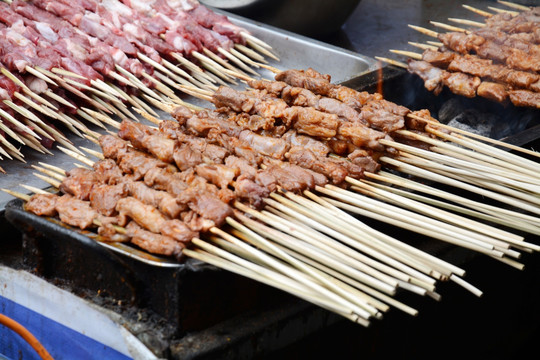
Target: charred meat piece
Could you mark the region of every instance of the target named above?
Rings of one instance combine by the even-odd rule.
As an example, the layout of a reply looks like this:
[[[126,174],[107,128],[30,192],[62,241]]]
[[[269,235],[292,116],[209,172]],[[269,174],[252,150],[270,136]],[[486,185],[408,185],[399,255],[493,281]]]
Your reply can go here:
[[[424,85],[427,90],[432,92],[436,95],[440,94],[444,87],[444,78],[449,75],[447,72],[434,66],[427,62],[423,61],[409,60],[408,63],[408,71],[419,76],[424,81]]]
[[[234,180],[240,173],[234,169],[222,164],[200,164],[195,167],[195,172],[199,175],[220,188],[227,188]]]
[[[90,196],[90,193],[94,185],[98,183],[98,178],[93,170],[82,168],[74,168],[66,172],[66,177],[60,185],[59,189],[63,192],[72,195],[77,198],[81,200],[88,200]]]
[[[143,202],[132,197],[126,197],[118,201],[116,205],[116,211],[122,216],[126,216],[134,221],[145,229],[155,233],[160,233],[160,229],[165,224],[166,219],[155,207],[143,203]]]
[[[33,194],[30,198],[25,205],[25,210],[33,213],[39,216],[54,216],[57,214],[56,207],[56,202],[59,196],[55,194]]]
[[[504,85],[496,83],[484,81],[478,86],[477,91],[478,96],[479,96],[501,103],[508,99],[508,93]]]
[[[56,203],[56,207],[60,220],[65,223],[72,226],[78,227],[81,229],[86,229],[92,226],[94,219],[96,219],[98,215],[96,211],[90,207],[90,203],[88,201],[84,201],[67,194],[58,197]]]
[[[289,151],[288,158],[291,163],[317,172],[332,180],[333,183],[338,184],[343,182],[348,174],[348,171],[342,166],[332,161],[328,158],[319,156],[310,150],[295,146]],[[322,186],[326,183],[318,184],[318,185]]]
[[[131,239],[131,243],[151,253],[168,256],[173,256],[180,258],[182,251],[185,247],[184,243],[179,242],[168,236],[154,233],[144,229],[132,220],[126,227],[127,234]]]
[[[180,203],[186,204],[194,211],[201,216],[213,221],[216,226],[221,226],[225,221],[225,219],[233,214],[231,207],[214,195],[210,194],[201,187],[191,186],[177,196]]]
[[[540,108],[540,93],[536,92],[533,92],[525,90],[512,90],[507,93],[509,93],[509,97],[511,101],[515,106],[526,107]]]
[[[106,216],[111,216],[115,214],[116,210],[116,205],[119,200],[127,196],[128,192],[125,183],[121,183],[116,185],[99,184],[93,187],[90,193],[89,199],[91,207],[96,210],[100,214]]]
[[[256,208],[261,208],[264,204],[263,199],[267,198],[270,193],[269,189],[259,184],[252,180],[249,176],[242,175],[237,178],[235,182],[234,193],[237,198],[241,201],[246,201],[252,206]]]
[[[455,94],[456,94],[471,98],[476,96],[476,91],[479,86],[481,82],[480,78],[475,76],[471,76],[466,74],[457,72],[458,73],[451,73],[444,81],[445,85]]]
[[[404,116],[410,111],[406,108],[382,99],[380,100],[374,100],[369,102],[362,108],[361,115],[364,120],[365,120],[375,129],[386,132],[392,132],[404,127]]]

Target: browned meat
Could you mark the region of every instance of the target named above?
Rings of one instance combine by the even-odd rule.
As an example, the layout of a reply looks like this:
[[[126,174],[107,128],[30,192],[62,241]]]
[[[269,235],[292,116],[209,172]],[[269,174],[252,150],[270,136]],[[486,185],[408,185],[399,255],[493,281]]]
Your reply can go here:
[[[130,181],[126,185],[130,195],[146,204],[150,205],[159,209],[164,214],[170,218],[177,218],[181,212],[185,210],[186,206],[182,204],[178,204],[175,197],[168,193],[169,192],[154,189],[139,181]]]
[[[160,255],[180,257],[185,246],[185,245],[177,241],[170,237],[148,231],[142,228],[132,220],[126,227],[127,234],[131,239],[131,243],[151,253]]]
[[[476,50],[478,46],[484,45],[485,41],[483,37],[473,34],[467,34],[459,32],[449,32],[447,33],[440,33],[437,38],[448,48],[462,54],[465,54],[472,50]]]
[[[540,93],[524,90],[512,90],[508,92],[509,96],[512,103],[516,106],[523,106],[536,108],[540,108]]]
[[[178,201],[188,205],[190,209],[191,209],[201,216],[213,221],[216,226],[221,226],[227,217],[233,214],[231,207],[214,195],[210,194],[206,191],[201,191],[201,189],[194,186],[190,186],[178,196]]]
[[[373,99],[379,99],[382,97],[378,94],[370,94],[366,92],[359,92],[348,87],[331,84],[329,77],[319,74],[311,68],[305,71],[301,70],[289,70],[278,73],[274,78],[278,81],[282,81],[292,86],[297,87],[304,88],[311,91],[316,94],[330,97],[341,101],[356,110],[360,110],[364,104]]]
[[[231,168],[236,170],[242,176],[246,176],[250,178],[254,178],[257,173],[257,168],[250,164],[250,162],[244,158],[232,155],[227,157],[225,161],[225,165]]]
[[[327,182],[326,178],[331,179],[333,183],[338,184],[342,183],[348,174],[348,172],[346,168],[332,161],[325,156],[323,157],[317,155],[308,149],[305,149],[294,145],[290,150],[288,156],[288,160],[293,164],[312,170],[325,176],[324,182],[321,184],[319,181],[318,185],[323,186]]]
[[[369,102],[362,108],[361,115],[364,120],[365,120],[375,129],[386,132],[392,132],[404,127],[404,116],[410,111],[406,108],[385,100],[374,100]]]
[[[130,142],[135,148],[140,149],[145,149],[145,140],[147,136],[152,134],[152,133],[149,127],[139,123],[136,123],[128,119],[124,119],[121,123],[117,133],[118,137],[122,139]]]
[[[467,73],[471,75],[482,77],[490,77],[497,76],[499,74],[501,66],[499,65],[493,65],[492,60],[488,59],[483,59],[473,56],[467,54],[463,56],[455,56],[451,63],[447,66],[449,71],[458,72],[462,72]]]
[[[277,138],[273,138],[260,135],[248,130],[245,130],[240,133],[239,140],[250,147],[258,152],[258,153],[278,159],[281,159],[288,150],[290,146],[287,141]]]
[[[96,210],[100,214],[106,216],[111,216],[115,214],[116,210],[116,203],[123,197],[127,196],[128,192],[125,183],[121,183],[116,185],[99,184],[93,187],[89,197],[91,207]]]
[[[178,134],[178,141],[186,144],[192,149],[201,153],[205,157],[211,161],[215,163],[222,163],[229,153],[225,148],[210,143],[206,140],[202,138],[198,138],[193,136],[189,136],[184,134]]]
[[[292,147],[299,146],[312,151],[316,154],[323,156],[326,156],[331,150],[327,144],[315,139],[309,136],[299,135],[295,130],[289,130],[284,134],[282,138],[288,142]]]
[[[185,224],[182,220],[176,219],[172,219],[166,221],[162,226],[160,231],[162,235],[170,237],[179,242],[184,243],[189,243],[194,238],[199,236],[198,232],[194,231]]]
[[[166,169],[160,168],[152,168],[145,174],[144,181],[145,184],[156,189],[166,191],[175,196],[182,193],[188,186],[184,181],[179,178],[180,173],[172,173]]]
[[[317,77],[309,76],[305,71],[301,70],[287,70],[279,73],[275,75],[275,80],[284,82],[288,84],[293,86],[307,89],[317,94],[323,95],[327,95],[329,93],[333,86],[328,79]]]
[[[193,116],[193,112],[187,107],[180,105],[174,108],[171,113],[172,117],[178,122],[178,125],[184,125],[186,120]],[[161,128],[161,123],[160,126]]]
[[[231,136],[238,136],[242,129],[242,128],[235,124],[219,118],[215,117],[210,118],[209,114],[203,111],[197,113],[197,115],[193,116],[186,121],[186,129],[198,136],[206,136],[210,130],[219,130]]]
[[[263,199],[268,197],[270,193],[269,189],[259,184],[254,181],[248,176],[240,175],[235,183],[234,190],[234,195],[241,201],[247,201],[251,205],[256,208],[261,208],[264,204]]]
[[[182,130],[182,128],[180,124],[176,121],[172,120],[163,120],[159,125],[159,131],[167,137],[167,138],[172,139],[177,139],[177,133]],[[193,114],[190,110],[189,113],[190,115],[194,115]],[[178,106],[177,108],[184,107],[182,106]]]
[[[181,213],[181,219],[188,227],[194,231],[199,232],[208,232],[211,228],[215,226],[215,223],[212,221],[203,217],[202,217],[192,210],[188,210]]]
[[[540,71],[540,56],[536,54],[530,54],[522,50],[510,48],[510,53],[506,59],[507,64],[513,68],[528,71],[533,71],[537,72]]]
[[[386,133],[374,130],[370,128],[361,126],[351,123],[343,123],[340,127],[338,131],[338,138],[351,141],[355,146],[360,147],[366,147],[368,148],[382,151],[384,147],[377,141],[387,136]]]
[[[244,113],[240,114],[230,114],[229,121],[233,121],[243,128],[256,132],[264,130],[271,130],[274,128],[275,120],[274,118],[266,118],[259,115],[249,115]]]
[[[407,118],[406,116],[406,128],[410,130],[426,131],[425,130],[426,122],[424,122],[413,117],[408,116]],[[411,115],[413,115],[433,121],[438,122],[435,118],[432,117],[430,111],[426,109],[411,112]]]
[[[114,160],[110,159],[104,159],[98,161],[94,163],[93,168],[98,182],[102,184],[109,184],[113,185],[121,182],[124,177],[122,172]]]
[[[340,123],[338,119],[337,115],[324,113],[310,107],[305,107],[293,106],[288,109],[287,114],[287,119],[298,132],[315,137],[328,138],[335,136]]]
[[[364,176],[364,172],[369,172],[374,173],[380,170],[381,165],[373,158],[371,154],[366,151],[362,149],[357,149],[348,155],[348,159],[359,168],[352,168],[349,164],[348,169],[351,173],[352,177],[356,178],[360,178]]]
[[[255,89],[262,90],[266,90],[268,93],[277,97],[281,97],[283,90],[290,86],[286,82],[280,81],[273,81],[253,79],[252,80],[248,80],[247,85]],[[302,106],[304,105],[299,105]]]
[[[54,216],[57,214],[56,207],[56,202],[59,196],[55,194],[33,194],[30,198],[25,205],[25,210],[33,213],[39,216]]]
[[[229,184],[232,184],[234,180],[240,173],[234,169],[222,164],[200,164],[195,167],[196,174],[208,180],[211,183],[221,188],[227,188]]]
[[[505,101],[508,97],[508,93],[504,86],[504,85],[496,83],[483,81],[478,87],[477,90],[478,97],[479,96],[501,103]]]
[[[120,150],[125,150],[129,144],[123,140],[116,136],[110,135],[102,135],[98,140],[100,144],[103,154],[105,158],[116,159],[118,154]]]
[[[270,164],[268,166],[264,171],[269,173],[274,177],[277,184],[287,191],[300,192],[307,189],[313,189],[315,182],[312,174],[301,167],[293,164],[281,162],[280,163]]]
[[[462,73],[457,72],[455,73],[451,73],[444,81],[445,85],[455,94],[456,94],[471,98],[476,96],[476,90],[481,82],[481,78],[474,76],[475,77]]]
[[[345,138],[343,139],[334,138],[324,142],[330,148],[331,152],[341,156],[346,156],[358,148],[359,147],[355,145],[350,141]]]
[[[119,167],[125,174],[132,174],[134,180],[139,180],[143,178],[148,171],[154,168],[168,168],[168,164],[145,153],[132,148],[127,148],[127,149],[119,151],[116,159]]]
[[[140,123],[136,123],[128,119],[124,119],[121,124],[118,132],[118,136],[123,139],[130,142],[134,147],[140,150],[147,151],[158,159],[169,164],[173,162],[173,153],[175,145],[175,141],[160,134],[159,130]]]
[[[60,220],[66,224],[84,229],[88,228],[93,225],[93,221],[98,215],[96,211],[90,207],[90,203],[66,194],[57,198],[56,209],[59,215]]]
[[[97,233],[107,241],[112,242],[128,242],[131,240],[129,236],[123,233],[118,232],[114,222],[112,222],[117,218],[105,218],[101,217],[98,219],[100,224],[98,228]],[[107,219],[114,219],[111,221],[107,221]]]
[[[74,196],[79,199],[84,200],[88,200],[92,189],[94,185],[98,183],[98,179],[94,171],[89,169],[81,168],[74,168],[66,172],[66,177],[60,185],[59,189],[63,192]]]
[[[155,233],[159,233],[166,220],[164,216],[153,206],[145,204],[141,201],[132,197],[127,197],[119,200],[116,205],[116,209],[120,216],[126,216],[134,221],[145,229]]]
[[[322,97],[318,103],[318,110],[328,113],[335,114],[344,120],[365,125],[369,124],[360,116],[359,112],[354,109],[348,105],[336,99],[326,97]]]
[[[271,193],[277,190],[278,183],[276,178],[272,172],[268,171],[268,169],[263,169],[265,170],[259,170],[255,178],[256,183],[261,185],[269,190],[270,194]]]
[[[444,83],[443,82],[448,73],[445,71],[436,67],[425,61],[408,60],[408,71],[421,77],[424,82],[424,85],[427,90],[432,92],[436,95],[440,94],[440,93],[444,87]]]
[[[272,82],[268,81],[266,82],[272,84],[277,83],[286,85],[280,94],[277,94],[277,96],[282,98],[286,103],[292,106],[313,107],[320,110],[319,105],[320,99],[321,101],[321,96],[317,95],[311,91],[307,89],[299,87],[290,86],[283,82]]]
[[[506,46],[498,44],[494,42],[490,41],[486,41],[481,45],[477,46],[471,49],[478,55],[483,58],[490,59],[494,60],[501,63],[505,63],[507,58],[512,55],[512,49]]]
[[[226,86],[220,86],[212,96],[212,101],[217,108],[224,107],[229,108],[236,112],[250,113],[253,109],[257,100],[256,98],[249,96],[242,92],[238,91]]]
[[[173,158],[176,165],[181,171],[184,171],[199,164],[203,162],[203,155],[199,150],[193,149],[188,144],[184,143],[183,144],[177,145],[174,151]]]
[[[437,51],[428,49],[423,52],[422,56],[422,60],[427,62],[436,67],[441,68],[447,68],[452,61],[453,61],[457,54],[452,52],[442,51]]]
[[[145,146],[146,150],[160,160],[167,163],[174,163],[173,155],[175,147],[175,141],[171,139],[166,138],[165,136],[156,134],[145,137]]]

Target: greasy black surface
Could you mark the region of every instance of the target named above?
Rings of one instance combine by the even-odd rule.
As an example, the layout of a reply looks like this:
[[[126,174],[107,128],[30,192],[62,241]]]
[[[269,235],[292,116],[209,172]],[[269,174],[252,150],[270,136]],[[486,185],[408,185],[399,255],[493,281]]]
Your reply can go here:
[[[419,316],[413,317],[393,310],[380,322],[375,322],[370,328],[366,329],[345,321],[329,327],[282,351],[260,357],[261,360],[311,358],[356,359],[443,359],[458,358],[499,359],[536,358],[538,351],[537,344],[540,333],[540,308],[538,304],[540,297],[540,255],[525,256],[526,269],[522,272],[485,257],[478,257],[468,263],[466,269],[468,273],[466,279],[484,291],[483,297],[478,298],[452,283],[444,284],[438,287],[443,299],[439,302],[428,299],[413,298],[407,303],[417,307],[420,312]]]
[[[22,209],[22,200],[13,200],[6,205],[5,218],[22,233],[22,266],[37,275],[55,282],[63,282],[74,291],[87,294],[93,293],[97,296],[111,298],[126,305],[150,310],[162,317],[176,329],[177,335],[206,328],[254,307],[265,305],[279,299],[282,293],[253,281],[199,262],[193,259],[188,259],[177,268],[160,267],[147,264],[112,251],[99,245],[96,241],[69,227],[32,214]]]

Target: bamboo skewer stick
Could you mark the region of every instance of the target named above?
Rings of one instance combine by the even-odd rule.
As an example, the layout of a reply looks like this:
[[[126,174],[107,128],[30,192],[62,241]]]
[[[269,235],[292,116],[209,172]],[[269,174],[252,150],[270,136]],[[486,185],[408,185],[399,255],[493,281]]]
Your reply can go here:
[[[293,210],[292,209],[272,200],[267,200],[268,205],[300,220],[307,225],[317,230],[327,234],[346,244],[375,258],[383,261],[389,257],[405,262],[408,260],[402,254],[398,253],[391,247],[381,243],[371,238],[367,245],[361,241],[370,238],[364,234],[362,236],[358,236],[358,232],[351,234],[344,235],[340,231],[331,228],[318,222],[320,220],[319,216],[316,220],[310,217]],[[376,242],[378,246],[376,250],[369,246]],[[322,188],[317,191],[327,191],[327,188]],[[347,235],[351,235],[355,238],[354,239],[348,236]]]
[[[397,261],[385,255],[379,255],[379,262],[375,261],[329,237],[302,223],[295,222],[293,219],[289,219],[284,213],[274,214],[269,212],[270,209],[259,212],[239,203],[235,205],[244,212],[272,226],[281,231],[289,234],[309,244],[323,249],[328,253],[344,261],[350,266],[356,267],[360,265],[356,262],[364,263],[380,271],[399,277],[392,268],[398,269],[402,272],[421,279],[428,283],[435,284],[418,273],[413,268],[408,267]],[[428,273],[432,270],[426,268],[424,272]]]
[[[423,121],[431,125],[427,130],[430,131],[437,127],[444,129],[450,130],[453,134],[451,135],[459,134],[464,135],[468,137],[480,140],[504,147],[513,150],[537,157],[540,157],[540,153],[502,141],[494,139],[488,137],[473,133],[457,128],[453,127],[437,122],[417,116],[413,114],[406,115],[411,118]],[[493,146],[489,148],[494,149]]]
[[[405,63],[395,60],[383,57],[377,56],[374,57],[378,60],[389,64],[392,65],[406,69],[408,68],[408,65]]]
[[[195,250],[185,249],[184,253],[188,256],[216,266],[246,277],[277,288],[290,293],[300,298],[318,305],[341,316],[345,317],[354,322],[358,322],[365,326],[369,326],[369,322],[352,313],[347,309],[323,298],[317,297],[312,292],[301,288],[297,282],[293,282],[289,279],[280,275],[278,279],[275,279],[277,273],[261,275],[261,272],[268,270],[261,267],[255,272],[252,267],[246,268],[238,265],[234,262],[226,260],[222,258],[200,250]],[[203,243],[194,239],[194,243],[201,247]],[[230,256],[225,251],[225,256]]]
[[[430,21],[430,25],[431,24],[439,28],[441,28],[449,31],[456,32],[469,33],[470,31],[466,29],[454,26],[439,22],[434,21]]]
[[[455,23],[464,25],[469,26],[481,28],[487,26],[485,25],[487,24],[465,19],[453,18],[448,18],[449,21],[455,22]]]
[[[466,9],[473,12],[477,14],[485,17],[489,17],[493,16],[493,14],[489,12],[479,9],[473,7],[469,5],[463,4],[462,6]]]
[[[523,5],[507,1],[499,0],[497,0],[497,2],[511,8],[516,9],[522,11],[526,11],[530,10],[530,7]]]
[[[355,313],[367,319],[373,316],[379,315],[378,311],[367,304],[364,299],[351,292],[347,291],[339,284],[334,281],[331,281],[328,275],[317,271],[312,267],[303,263],[292,256],[282,249],[229,217],[229,224],[242,233],[244,241],[241,241],[229,234],[219,231],[222,237],[236,246],[243,250],[250,250],[249,256],[255,255],[257,259],[266,265],[286,275],[296,279],[303,278],[302,282],[307,281],[306,286],[310,283],[316,284],[314,289],[330,298],[335,296],[339,296],[348,303]],[[251,244],[261,249],[273,257],[263,255],[252,252],[252,248],[246,244]]]
[[[212,228],[211,231],[219,236],[251,253],[251,255],[256,256],[261,261],[284,275],[291,273],[291,268],[278,261],[274,258],[262,252],[257,252],[253,250],[253,248],[244,242],[217,228]],[[297,281],[341,305],[346,307],[352,310],[352,312],[367,320],[370,316],[370,314],[358,306],[328,290],[324,287],[304,277],[296,277]],[[280,256],[287,258],[288,262],[295,264],[294,266],[298,266],[304,270],[308,270],[307,267],[284,253],[280,253]],[[249,232],[252,236],[258,240],[259,244],[264,244],[265,248],[272,246],[266,241],[249,230]],[[276,252],[280,252],[277,249],[273,248]]]
[[[489,9],[494,11],[498,13],[507,13],[513,16],[517,16],[519,13],[520,12],[512,11],[508,10],[494,7],[490,6],[488,6]]]
[[[402,205],[406,205],[408,204],[418,212],[423,213],[428,216],[440,219],[468,229],[472,231],[478,232],[503,241],[514,241],[523,240],[524,237],[502,231],[496,228],[459,216],[453,214],[433,207],[426,207],[418,203],[411,203],[405,199],[393,197],[389,194],[384,192],[380,194],[387,198],[393,198],[395,203]],[[365,184],[373,186],[366,181],[356,181],[354,186],[366,188],[366,186],[361,184]],[[502,246],[505,243],[495,242]],[[374,192],[373,188],[367,188]],[[491,241],[486,238],[484,239]]]
[[[252,60],[256,61],[260,63],[268,63],[264,57],[258,53],[242,44],[235,44],[235,49],[236,49],[252,59]]]
[[[384,242],[384,236],[378,232],[362,223],[357,219],[352,217],[326,202],[322,199],[318,197],[313,193],[309,191],[305,191],[304,194],[307,198],[311,199],[311,201],[298,195],[288,192],[284,194],[290,199],[316,211],[321,213],[322,216],[329,216],[342,223],[338,225],[348,229],[352,232],[359,231],[363,233],[367,236],[366,243],[372,244],[375,248],[375,244]],[[402,271],[407,273],[412,276],[419,278],[424,282],[434,284],[433,280],[410,268],[404,268],[393,263],[396,268],[402,268]],[[414,281],[411,277],[405,279],[392,271],[393,276],[403,281]],[[316,206],[311,202],[315,200]],[[392,239],[394,241],[398,240]]]
[[[373,199],[368,196],[361,195],[356,193],[344,192],[343,189],[331,186],[324,189],[326,194],[336,197],[348,203],[350,203],[361,208],[370,210],[372,212],[364,215],[376,218],[422,234],[460,246],[486,254],[493,254],[497,256],[502,256],[502,253],[493,249],[493,246],[457,236],[453,231],[449,231],[447,226],[440,222],[435,223],[427,218],[405,210],[397,208],[391,205],[385,204],[378,202],[375,204]],[[355,210],[356,214],[360,211]],[[376,210],[375,205],[378,207]]]
[[[441,164],[452,166],[457,169],[471,173],[476,173],[480,176],[497,181],[503,184],[508,184],[514,187],[533,192],[539,192],[540,178],[517,172],[496,164],[492,164],[484,162],[461,153],[457,153],[447,148],[432,147],[430,152],[425,150],[393,141],[381,140],[383,144],[399,149],[402,153],[406,153],[425,158]]]
[[[366,173],[366,176],[380,181],[407,188],[414,191],[403,191],[393,187],[386,187],[387,190],[397,192],[404,196],[412,197],[418,199],[423,199],[424,202],[432,202],[441,208],[446,207],[455,212],[461,212],[467,215],[473,216],[490,222],[499,224],[535,234],[539,233],[540,229],[527,224],[523,221],[515,219],[516,215],[522,216],[522,214],[498,207],[489,205],[471,200],[464,197],[447,193],[421,183],[414,181],[385,172],[379,172],[378,174]],[[459,204],[475,210],[467,211],[465,208],[452,205],[445,202],[435,200],[431,197],[421,197],[414,192],[420,192]],[[495,229],[494,231],[501,234],[502,236],[511,235],[505,240],[511,242],[512,233]]]
[[[248,227],[262,236],[266,237],[274,242],[274,244],[280,244],[284,251],[293,250],[297,252],[302,252],[306,258],[310,258],[319,263],[324,263],[330,265],[336,270],[349,277],[363,283],[365,276],[362,271],[365,270],[366,274],[371,275],[382,281],[391,279],[374,272],[364,265],[356,262],[354,267],[352,262],[347,260],[348,258],[341,253],[336,251],[331,247],[319,246],[319,244],[315,245],[305,242],[300,239],[269,227],[257,221],[252,220],[241,214],[237,214],[238,218]],[[399,281],[393,280],[389,281],[397,286]]]
[[[538,212],[537,208],[534,207],[522,202],[519,202],[510,197],[501,195],[484,189],[480,187],[464,183],[455,179],[452,179],[442,175],[413,166],[404,162],[386,157],[382,157],[381,161],[397,167],[399,170],[409,174],[436,181],[448,185],[470,191],[473,193],[480,194],[485,196],[519,208],[527,209],[532,212]]]

